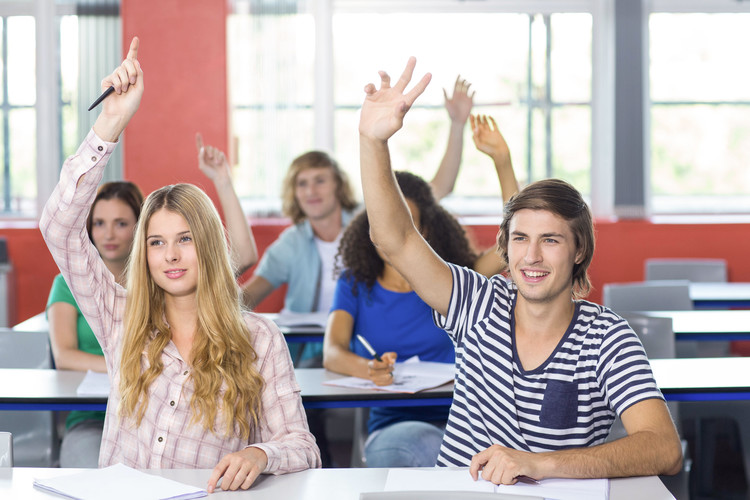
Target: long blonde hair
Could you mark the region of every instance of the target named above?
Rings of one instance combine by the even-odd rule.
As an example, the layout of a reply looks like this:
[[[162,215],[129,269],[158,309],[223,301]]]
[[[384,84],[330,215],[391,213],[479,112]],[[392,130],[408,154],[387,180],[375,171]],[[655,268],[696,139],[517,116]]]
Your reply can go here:
[[[196,299],[198,320],[191,353],[194,391],[190,403],[193,413],[192,423],[202,423],[205,429],[219,433],[214,427],[217,416],[221,414],[225,423],[224,434],[229,435],[237,433],[244,438],[249,438],[251,425],[257,425],[261,409],[260,400],[264,382],[256,367],[257,355],[252,346],[249,332],[243,319],[238,286],[235,281],[222,224],[213,203],[203,191],[191,184],[177,184],[160,188],[146,199],[136,230],[128,268],[128,295],[125,309],[120,382],[121,401],[118,411],[121,418],[134,417],[139,425],[147,408],[149,387],[164,369],[160,356],[172,337],[165,318],[165,293],[155,283],[148,269],[146,238],[150,219],[157,211],[164,209],[182,216],[191,230],[199,265]],[[218,396],[221,389],[225,389],[223,397]]]

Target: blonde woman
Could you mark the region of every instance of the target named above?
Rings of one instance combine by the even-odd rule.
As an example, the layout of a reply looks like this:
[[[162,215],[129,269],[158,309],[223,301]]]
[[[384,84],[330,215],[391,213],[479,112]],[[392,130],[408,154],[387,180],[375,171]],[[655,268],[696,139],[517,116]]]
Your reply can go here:
[[[137,226],[128,271],[128,292],[117,284],[86,235],[85,217],[109,156],[126,125],[138,109],[143,92],[143,74],[137,59],[138,39],[134,37],[126,60],[102,82],[102,89],[113,85],[115,92],[104,101],[104,108],[78,152],[64,163],[59,184],[45,207],[39,226],[51,252],[102,347],[112,386],[105,421],[99,465],[106,466],[119,462],[135,468],[214,468],[206,488],[212,493],[220,480],[222,490],[248,489],[260,473],[284,473],[320,466],[319,451],[307,427],[298,387],[283,336],[272,323],[250,313],[243,313],[221,222],[211,200],[198,188],[185,184],[163,187],[147,197]]]

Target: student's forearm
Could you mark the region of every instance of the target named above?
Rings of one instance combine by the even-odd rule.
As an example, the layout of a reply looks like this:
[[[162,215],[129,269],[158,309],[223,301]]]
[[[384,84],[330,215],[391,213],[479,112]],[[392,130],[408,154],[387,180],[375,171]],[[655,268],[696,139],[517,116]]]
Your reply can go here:
[[[507,202],[514,194],[518,192],[518,184],[512,164],[510,154],[497,154],[492,157],[498,179],[500,184],[503,202]]]
[[[81,371],[86,371],[90,370],[106,374],[107,370],[105,360],[103,356],[89,353],[76,349],[65,349],[54,353],[55,367],[59,369]]]
[[[325,345],[323,364],[326,369],[337,373],[366,379],[369,377],[368,360],[350,351],[339,346]]]
[[[581,448],[538,454],[544,468],[542,477],[588,478],[646,476],[664,474],[676,474],[680,470],[682,463],[682,454],[679,441],[670,440],[652,431],[642,431],[612,442],[589,448]]]
[[[446,149],[438,170],[430,183],[435,197],[438,201],[448,195],[453,191],[462,159],[464,126],[466,122],[452,121],[451,124]]]
[[[360,155],[361,171],[364,199],[370,225],[370,234],[374,244],[387,254],[403,245],[408,235],[414,228],[408,208],[400,192],[391,168],[389,151],[387,142],[360,136]]]
[[[233,265],[235,266],[237,275],[241,275],[256,263],[258,259],[257,247],[250,227],[246,219],[237,195],[230,179],[222,179],[214,182],[224,216],[231,243],[230,251]]]

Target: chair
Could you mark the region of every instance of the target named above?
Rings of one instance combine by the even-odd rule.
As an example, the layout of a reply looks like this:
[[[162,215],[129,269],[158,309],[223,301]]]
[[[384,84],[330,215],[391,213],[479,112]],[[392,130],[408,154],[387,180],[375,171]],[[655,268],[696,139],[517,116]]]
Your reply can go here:
[[[662,310],[666,311],[693,310],[693,305],[689,291],[689,281],[685,280],[663,281],[652,281],[628,283],[613,283],[605,284],[603,288],[603,304],[618,313],[632,311],[649,311]]]
[[[727,261],[723,259],[647,259],[645,262],[645,278],[647,281],[660,280],[669,280],[686,279],[693,282],[724,282],[728,281]]]
[[[674,358],[676,354],[675,337],[671,318],[651,317],[627,312],[622,314],[641,341],[648,357],[654,359]],[[688,441],[681,439],[684,459],[683,470],[675,476],[662,476],[661,479],[676,498],[686,498],[689,490],[689,479],[692,462],[688,455]],[[609,440],[618,439],[627,435],[621,421],[618,417],[612,427]],[[670,413],[677,426],[680,436],[682,436],[678,402],[667,402]]]
[[[0,468],[7,467],[13,467],[13,451],[12,434],[8,432],[0,431]]]
[[[59,452],[59,443],[53,411],[0,411],[0,428],[13,434],[14,465],[25,467],[50,467],[55,465]],[[52,365],[51,349],[47,332],[34,331],[30,332],[20,332],[5,328],[0,328],[0,368],[51,369]]]

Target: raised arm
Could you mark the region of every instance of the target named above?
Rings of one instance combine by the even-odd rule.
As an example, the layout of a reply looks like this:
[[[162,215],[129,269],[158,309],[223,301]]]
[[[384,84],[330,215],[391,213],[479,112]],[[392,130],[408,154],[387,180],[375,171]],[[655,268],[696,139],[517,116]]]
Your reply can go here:
[[[500,185],[503,202],[507,202],[518,190],[518,185],[513,168],[509,148],[496,123],[494,118],[483,115],[470,115],[470,121],[475,145],[478,150],[486,154],[492,159]],[[474,270],[486,276],[492,276],[503,271],[504,264],[497,252],[497,244],[482,253],[475,263]]]
[[[464,138],[464,127],[472,109],[474,92],[469,93],[470,83],[458,75],[454,87],[452,97],[448,97],[447,91],[443,89],[446,109],[451,121],[446,149],[440,165],[434,177],[430,182],[435,198],[439,200],[451,193],[454,188],[461,162]]]
[[[143,94],[143,73],[137,58],[139,42],[135,37],[131,43],[127,57],[117,69],[102,81],[102,90],[113,87],[115,92],[103,101],[103,108],[95,123],[93,128],[79,148],[76,154],[67,159],[61,171],[59,182],[45,205],[39,224],[40,230],[51,253],[70,288],[75,300],[98,339],[105,352],[113,345],[111,333],[119,330],[113,325],[121,320],[125,302],[125,290],[118,285],[91,242],[86,231],[85,220],[105,166],[117,140],[138,108]]]
[[[428,73],[408,93],[404,93],[411,79],[417,61],[412,56],[398,82],[391,88],[390,77],[384,72],[380,71],[381,83],[380,89],[369,83],[365,88],[366,96],[361,112],[359,125],[361,176],[365,203],[371,228],[370,233],[373,242],[425,302],[443,315],[447,312],[451,294],[452,276],[447,264],[435,253],[415,228],[405,201],[398,187],[391,168],[388,139],[402,127],[404,117],[415,100],[425,89],[431,77]]]
[[[218,194],[230,240],[230,248],[232,263],[235,268],[236,276],[240,276],[257,262],[258,258],[257,247],[252,232],[242,209],[232,181],[231,169],[224,153],[215,147],[203,144],[201,133],[196,133],[196,145],[198,152],[198,164],[200,169],[213,183]]]
[[[682,452],[679,438],[665,403],[658,399],[648,399],[635,404],[622,413],[622,421],[628,433],[627,437],[602,445],[544,453],[533,453],[515,450],[495,445],[475,455],[471,462],[470,473],[476,479],[480,471],[483,478],[497,484],[514,484],[519,475],[539,479],[552,477],[565,478],[605,478],[675,474],[680,470],[682,462]]]

